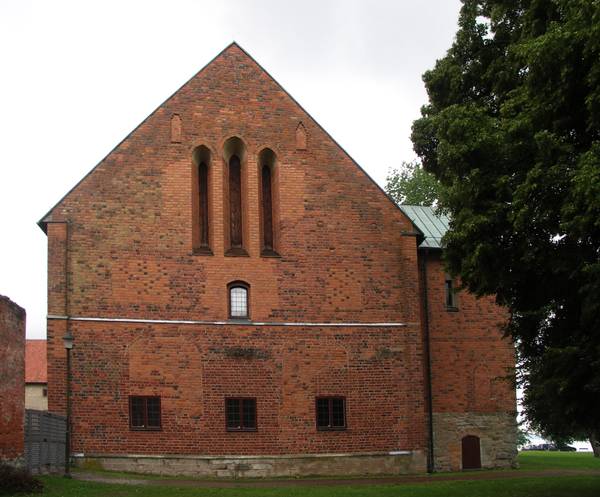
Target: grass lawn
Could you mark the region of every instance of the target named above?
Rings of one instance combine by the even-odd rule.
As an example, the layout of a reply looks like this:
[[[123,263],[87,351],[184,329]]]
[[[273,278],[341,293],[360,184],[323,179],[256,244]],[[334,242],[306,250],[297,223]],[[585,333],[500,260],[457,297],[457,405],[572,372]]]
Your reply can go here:
[[[570,452],[527,451],[526,451],[520,453],[518,459],[521,469],[526,470],[563,469],[595,469],[600,470],[600,458],[593,457],[592,453]]]
[[[60,477],[44,477],[46,488],[43,497],[186,497],[190,496],[225,497],[298,497],[302,496],[319,497],[397,497],[549,497],[597,497],[600,493],[600,476],[580,477],[530,478],[508,480],[436,482],[421,484],[389,485],[366,485],[323,487],[253,488],[225,488],[213,489],[201,488],[145,487],[84,482],[73,480],[66,480]]]
[[[526,452],[519,455],[521,471],[566,470],[582,469],[586,470],[595,469],[599,470],[597,475],[574,476],[563,476],[467,481],[432,481],[424,483],[373,485],[360,484],[345,486],[327,486],[260,488],[206,488],[151,486],[135,486],[119,484],[109,484],[69,480],[56,476],[43,477],[45,488],[44,494],[32,494],[38,497],[183,497],[194,496],[219,497],[296,497],[304,496],[317,497],[490,497],[600,497],[600,460],[593,458],[591,454],[576,453]]]

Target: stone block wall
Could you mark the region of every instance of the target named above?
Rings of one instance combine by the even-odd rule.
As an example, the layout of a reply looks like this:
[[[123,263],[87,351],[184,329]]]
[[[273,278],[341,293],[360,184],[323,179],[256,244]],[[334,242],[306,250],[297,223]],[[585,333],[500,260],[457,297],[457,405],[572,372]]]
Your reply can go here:
[[[434,439],[435,471],[458,471],[462,469],[462,438],[469,435],[477,436],[480,440],[481,460],[481,467],[487,469],[515,467],[517,454],[516,439],[517,426],[514,413],[434,413]]]
[[[75,460],[78,466],[84,468],[101,468],[106,470],[167,475],[197,476],[216,478],[255,478],[313,476],[350,475],[360,476],[367,475],[392,475],[417,473],[422,472],[425,465],[425,457],[422,451],[405,451],[401,453],[376,452],[359,454],[311,454],[292,456],[231,456],[227,457],[169,456],[78,456]]]

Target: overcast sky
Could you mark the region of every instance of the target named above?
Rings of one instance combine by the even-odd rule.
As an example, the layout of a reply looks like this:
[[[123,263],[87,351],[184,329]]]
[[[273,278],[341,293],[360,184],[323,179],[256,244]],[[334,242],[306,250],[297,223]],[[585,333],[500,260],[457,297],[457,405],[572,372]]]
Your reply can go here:
[[[298,0],[126,1],[50,1],[0,0],[0,236],[0,291],[27,310],[27,338],[45,338],[47,238],[35,223],[80,179],[153,110],[234,39],[277,79],[380,185],[384,185],[387,170],[415,157],[409,138],[411,124],[427,99],[420,76],[450,47],[456,29],[460,0]]]

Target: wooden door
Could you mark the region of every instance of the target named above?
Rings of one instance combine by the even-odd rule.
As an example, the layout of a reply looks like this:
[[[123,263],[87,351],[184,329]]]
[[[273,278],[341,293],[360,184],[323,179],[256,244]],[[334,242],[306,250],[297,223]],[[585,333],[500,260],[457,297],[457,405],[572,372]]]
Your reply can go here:
[[[463,470],[477,469],[481,469],[480,440],[478,436],[469,435],[462,438],[462,466]]]

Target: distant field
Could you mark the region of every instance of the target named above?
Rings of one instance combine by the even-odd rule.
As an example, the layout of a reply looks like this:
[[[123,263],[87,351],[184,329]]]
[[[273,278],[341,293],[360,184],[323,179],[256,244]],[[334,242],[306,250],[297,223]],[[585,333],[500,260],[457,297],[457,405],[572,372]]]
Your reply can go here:
[[[595,458],[592,453],[568,452],[530,451],[519,452],[518,461],[522,470],[566,469],[596,469],[600,470],[600,458]]]

